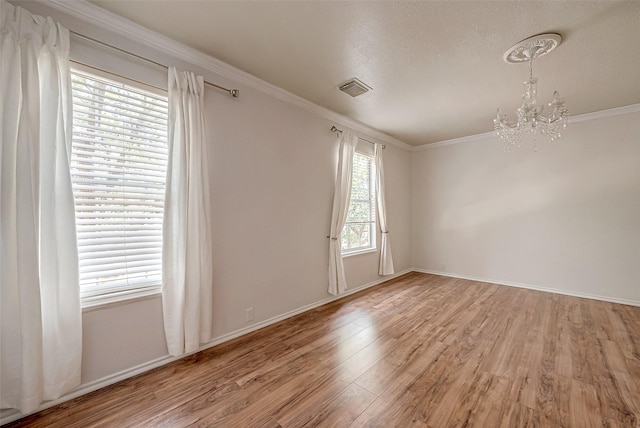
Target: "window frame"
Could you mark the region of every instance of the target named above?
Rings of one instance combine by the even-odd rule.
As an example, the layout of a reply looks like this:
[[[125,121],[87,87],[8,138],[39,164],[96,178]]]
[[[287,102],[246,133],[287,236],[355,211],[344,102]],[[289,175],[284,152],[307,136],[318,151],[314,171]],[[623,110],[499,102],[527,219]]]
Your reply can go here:
[[[83,310],[148,298],[159,295],[162,290],[162,273],[160,273],[160,280],[147,282],[142,284],[131,284],[114,287],[107,286],[100,290],[83,290],[83,286],[79,286],[80,299]],[[142,92],[153,96],[162,98],[167,104],[167,133],[166,137],[167,145],[167,157],[168,155],[168,93],[153,86],[146,85],[142,82],[129,79],[124,76],[106,71],[98,70],[93,67],[70,63],[71,73],[85,75],[91,78],[110,83],[127,90],[138,93]],[[69,165],[73,175],[73,165],[71,161]],[[70,101],[74,102],[73,90]],[[168,167],[168,162],[165,166],[165,174]],[[75,120],[75,116],[72,116],[72,124]],[[74,137],[72,132],[72,147]],[[76,197],[74,188],[74,202]],[[76,228],[78,225],[76,216]],[[163,188],[162,193],[165,193]],[[166,186],[166,179],[164,185]]]
[[[350,211],[353,202],[360,203],[369,203],[370,220],[366,222],[353,222],[345,221],[345,225],[341,233],[341,256],[346,257],[363,254],[377,252],[378,248],[378,244],[377,233],[378,229],[377,206],[377,194],[376,181],[375,160],[373,154],[361,149],[355,149],[353,166],[355,167],[356,163],[356,156],[361,156],[367,159],[369,170],[369,199],[353,199],[353,187],[355,168],[352,171],[352,191],[350,197],[348,210]],[[347,249],[343,248],[342,241],[345,230],[349,224],[368,224],[370,228],[369,235],[369,245],[352,248]]]

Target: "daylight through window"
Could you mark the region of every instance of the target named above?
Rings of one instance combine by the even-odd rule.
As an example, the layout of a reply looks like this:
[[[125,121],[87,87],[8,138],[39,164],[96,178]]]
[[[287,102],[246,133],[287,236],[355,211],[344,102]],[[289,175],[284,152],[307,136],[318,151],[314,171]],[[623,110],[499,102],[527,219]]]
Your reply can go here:
[[[376,248],[376,211],[375,188],[375,167],[372,156],[359,153],[354,153],[351,198],[346,223],[341,235],[342,253],[346,254],[369,250]]]
[[[167,141],[167,98],[73,71],[72,75],[73,125],[71,172],[76,209],[81,293],[84,301],[93,297],[114,294],[125,294],[142,290],[159,289],[161,282],[162,248],[162,222],[168,152]]]

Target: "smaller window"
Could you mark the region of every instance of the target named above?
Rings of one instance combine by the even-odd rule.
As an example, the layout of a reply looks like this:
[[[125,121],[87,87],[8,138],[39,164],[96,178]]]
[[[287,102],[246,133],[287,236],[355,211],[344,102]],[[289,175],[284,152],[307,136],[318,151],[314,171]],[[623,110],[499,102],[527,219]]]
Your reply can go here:
[[[355,153],[353,163],[351,198],[346,222],[341,235],[342,253],[344,255],[376,249],[376,209],[375,176],[375,164],[372,156],[359,153]]]

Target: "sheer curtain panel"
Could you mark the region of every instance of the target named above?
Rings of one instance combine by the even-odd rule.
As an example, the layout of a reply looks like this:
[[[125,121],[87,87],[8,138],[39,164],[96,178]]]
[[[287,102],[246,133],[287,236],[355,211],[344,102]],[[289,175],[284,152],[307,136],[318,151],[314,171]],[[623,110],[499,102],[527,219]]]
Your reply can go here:
[[[163,228],[163,304],[164,324],[169,353],[174,356],[196,351],[201,343],[208,342],[211,338],[212,308],[212,247],[208,161],[203,108],[204,82],[202,77],[189,72],[179,72],[173,66],[169,70],[169,160],[167,174]]]
[[[341,241],[340,236],[345,224],[349,207],[351,192],[352,179],[353,159],[358,140],[358,137],[349,132],[345,131],[340,134],[337,175],[335,185],[332,214],[330,229],[329,256],[329,283],[328,292],[333,295],[337,295],[346,291],[346,282],[343,262],[342,258]]]
[[[0,175],[1,309],[0,388],[2,408],[16,408],[25,413],[35,411],[43,400],[56,399],[80,383],[82,332],[74,206],[69,166],[71,151],[71,124],[70,75],[68,62],[69,32],[50,18],[33,15],[21,8],[0,0]]]
[[[379,275],[389,275],[394,274],[394,270],[391,249],[387,218],[386,210],[383,160],[381,144],[375,144],[374,149],[374,160],[376,168],[376,179],[377,199],[378,217],[381,233],[381,239],[379,271]]]

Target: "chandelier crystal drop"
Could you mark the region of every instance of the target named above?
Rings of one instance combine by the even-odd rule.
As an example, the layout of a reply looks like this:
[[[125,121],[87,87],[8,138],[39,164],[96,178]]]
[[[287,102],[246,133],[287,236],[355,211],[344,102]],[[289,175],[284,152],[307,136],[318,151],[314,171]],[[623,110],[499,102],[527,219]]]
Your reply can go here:
[[[559,45],[561,38],[559,34],[543,34],[526,39],[507,50],[504,55],[504,61],[511,63],[529,62],[529,79],[524,82],[524,92],[521,105],[517,110],[517,119],[515,123],[509,121],[506,115],[499,108],[493,126],[504,147],[508,151],[515,145],[520,146],[525,134],[532,134],[534,139],[534,150],[538,150],[535,142],[538,131],[552,142],[561,138],[561,131],[567,126],[569,117],[568,110],[565,106],[565,101],[561,99],[557,91],[554,92],[552,101],[548,103],[549,111],[548,117],[543,115],[543,106],[537,103],[537,78],[533,77],[532,67],[534,59],[546,54]]]

